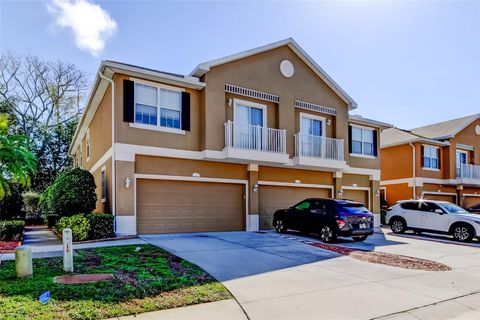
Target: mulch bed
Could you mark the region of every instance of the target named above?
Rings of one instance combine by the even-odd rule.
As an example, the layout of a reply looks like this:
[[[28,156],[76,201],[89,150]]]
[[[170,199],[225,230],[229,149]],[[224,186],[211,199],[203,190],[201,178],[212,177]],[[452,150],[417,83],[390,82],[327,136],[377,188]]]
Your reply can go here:
[[[339,254],[348,256],[361,261],[409,269],[428,271],[450,271],[452,268],[444,264],[428,260],[406,256],[372,251],[368,251],[343,247],[320,243],[310,242],[308,244],[316,247],[334,252]]]
[[[0,241],[0,253],[12,253],[14,252],[16,247],[21,245],[22,241],[20,240],[18,241]]]

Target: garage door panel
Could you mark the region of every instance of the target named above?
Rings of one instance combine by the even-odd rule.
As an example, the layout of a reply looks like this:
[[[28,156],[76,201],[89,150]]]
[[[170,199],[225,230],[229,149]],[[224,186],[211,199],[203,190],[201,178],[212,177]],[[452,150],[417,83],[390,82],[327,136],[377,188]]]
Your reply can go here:
[[[480,203],[480,197],[478,197],[466,196],[464,200],[464,207],[467,208],[471,207],[472,206]]]
[[[329,198],[331,193],[329,189],[294,187],[271,186],[261,185],[259,189],[259,225],[260,229],[271,229],[274,212],[279,209],[287,208],[307,198]]]
[[[456,204],[456,197],[453,195],[449,195],[431,194],[424,194],[423,198],[426,200],[446,201]]]
[[[364,190],[355,190],[343,189],[342,199],[350,200],[362,203],[364,204],[367,209],[369,207],[368,196],[368,191]]]
[[[244,189],[243,185],[237,184],[197,182],[150,180],[139,180],[137,187],[137,228],[138,234],[157,233],[196,232],[245,230],[245,214],[243,193]]]

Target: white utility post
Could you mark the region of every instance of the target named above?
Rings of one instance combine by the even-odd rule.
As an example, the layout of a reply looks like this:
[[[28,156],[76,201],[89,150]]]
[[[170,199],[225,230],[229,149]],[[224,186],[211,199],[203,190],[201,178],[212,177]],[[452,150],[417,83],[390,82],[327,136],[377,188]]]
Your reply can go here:
[[[33,275],[32,256],[32,251],[30,246],[24,245],[26,246],[18,246],[15,250],[15,255],[16,271],[17,277],[23,278],[24,277],[28,277]]]
[[[64,271],[68,272],[72,272],[74,271],[73,264],[73,257],[72,236],[72,230],[69,228],[65,228],[63,231],[62,235],[63,241],[63,255],[64,267]]]

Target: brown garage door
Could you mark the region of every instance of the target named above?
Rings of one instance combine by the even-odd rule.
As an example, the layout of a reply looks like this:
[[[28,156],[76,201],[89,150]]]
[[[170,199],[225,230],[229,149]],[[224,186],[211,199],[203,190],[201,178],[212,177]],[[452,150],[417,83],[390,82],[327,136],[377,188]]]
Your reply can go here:
[[[427,200],[428,200],[447,201],[455,204],[456,202],[456,197],[452,195],[431,194],[424,194],[423,198]]]
[[[193,232],[245,230],[245,216],[243,192],[244,186],[237,184],[196,182],[152,180],[137,180],[137,230],[138,234],[161,233]]]
[[[343,189],[343,194],[341,198],[359,202],[364,204],[366,208],[368,208],[369,210],[368,191],[364,190],[349,190]]]
[[[272,221],[274,212],[279,209],[287,208],[307,198],[326,198],[330,197],[330,190],[328,189],[309,188],[297,187],[289,187],[273,186],[261,185],[259,189],[259,219],[260,229],[272,229]]]
[[[475,197],[473,196],[466,196],[464,200],[464,207],[467,208],[468,208],[472,206],[480,203],[480,196]]]

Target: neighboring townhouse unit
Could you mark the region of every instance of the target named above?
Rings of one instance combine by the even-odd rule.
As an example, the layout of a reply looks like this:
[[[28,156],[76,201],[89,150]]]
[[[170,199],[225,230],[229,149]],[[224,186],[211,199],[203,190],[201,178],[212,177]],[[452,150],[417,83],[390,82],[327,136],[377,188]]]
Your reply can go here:
[[[382,194],[390,206],[399,200],[420,198],[450,201],[466,208],[480,202],[480,113],[469,116],[409,130],[402,130],[395,128],[386,129],[381,134],[381,176]]]
[[[313,197],[345,198],[361,201],[375,213],[379,213],[380,161],[378,152],[380,131],[390,125],[348,114],[358,106],[291,38],[272,44],[201,64],[189,75],[178,75],[111,61],[102,61],[83,115],[69,150],[77,165],[93,173],[97,185],[98,199],[96,211],[113,212],[116,217],[116,233],[121,234],[138,234],[207,231],[255,230],[271,228],[272,216],[275,210],[288,207],[306,198]]]

